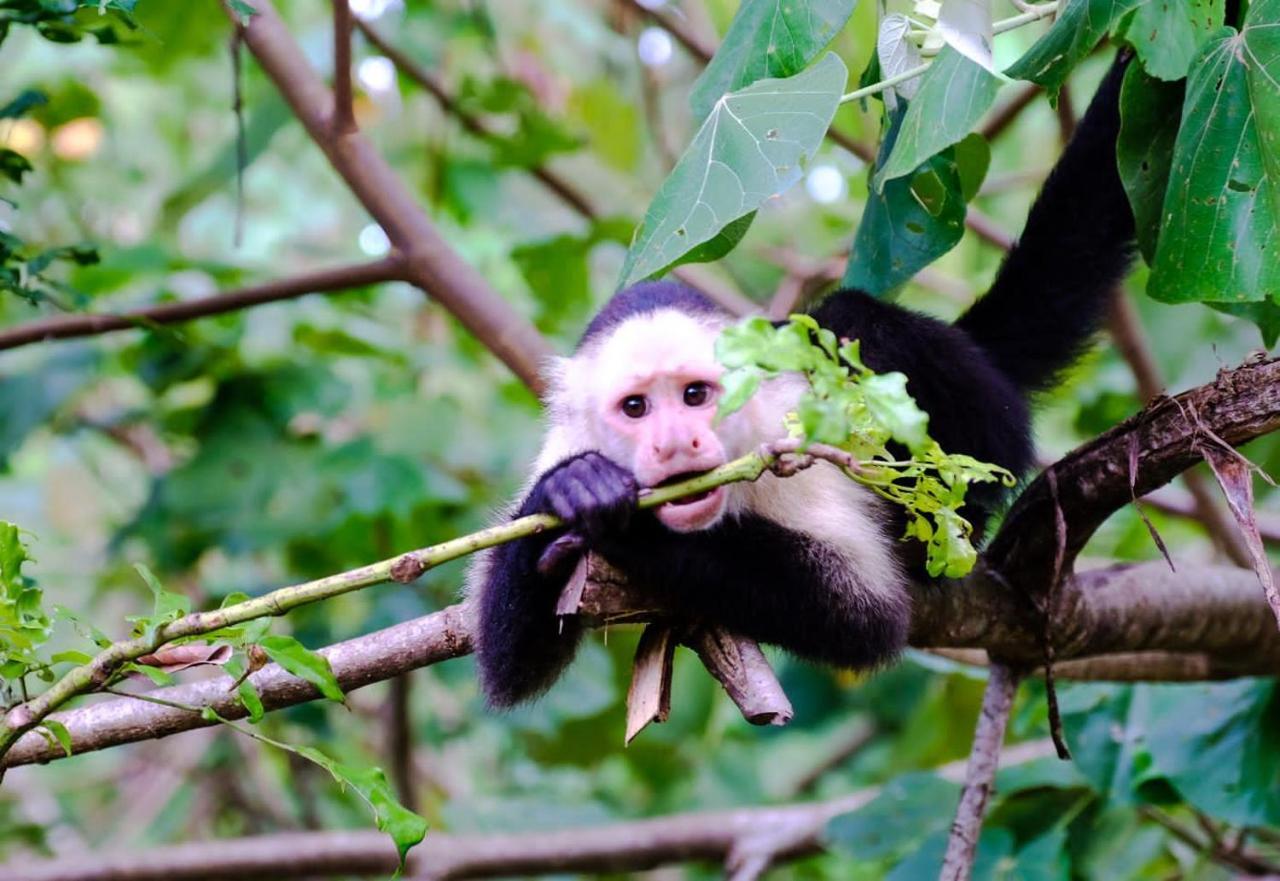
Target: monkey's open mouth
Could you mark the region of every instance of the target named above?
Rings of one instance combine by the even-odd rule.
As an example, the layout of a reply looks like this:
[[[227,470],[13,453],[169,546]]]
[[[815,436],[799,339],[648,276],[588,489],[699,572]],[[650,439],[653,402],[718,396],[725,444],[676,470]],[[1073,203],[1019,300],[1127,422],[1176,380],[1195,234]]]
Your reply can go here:
[[[717,488],[712,488],[699,493],[672,500],[666,504],[673,506],[683,506],[706,500]],[[691,479],[705,473],[698,471],[691,471],[673,475],[659,482],[655,487],[665,487]]]

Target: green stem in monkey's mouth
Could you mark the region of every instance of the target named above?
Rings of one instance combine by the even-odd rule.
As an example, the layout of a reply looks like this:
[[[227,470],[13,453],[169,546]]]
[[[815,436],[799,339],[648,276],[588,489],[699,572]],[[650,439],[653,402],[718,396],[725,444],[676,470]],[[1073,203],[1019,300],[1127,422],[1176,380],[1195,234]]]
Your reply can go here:
[[[665,504],[672,506],[684,506],[705,500],[720,487],[716,487],[698,493],[671,500]],[[705,473],[701,471],[691,471],[673,475],[659,482],[655,487],[664,487],[697,477]]]

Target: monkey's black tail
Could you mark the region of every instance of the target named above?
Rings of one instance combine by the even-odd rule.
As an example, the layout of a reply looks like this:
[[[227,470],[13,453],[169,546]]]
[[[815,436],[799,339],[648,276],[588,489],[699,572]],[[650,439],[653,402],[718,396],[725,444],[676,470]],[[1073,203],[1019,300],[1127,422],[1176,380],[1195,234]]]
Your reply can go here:
[[[1010,251],[988,293],[956,322],[987,352],[1002,371],[1028,393],[1052,387],[1059,373],[1073,362],[1102,323],[1113,291],[1128,271],[1133,251],[1134,219],[1116,167],[1116,142],[1120,126],[1119,91],[1129,56],[1122,52],[1104,79],[1063,154],[1030,211],[1021,242]]]

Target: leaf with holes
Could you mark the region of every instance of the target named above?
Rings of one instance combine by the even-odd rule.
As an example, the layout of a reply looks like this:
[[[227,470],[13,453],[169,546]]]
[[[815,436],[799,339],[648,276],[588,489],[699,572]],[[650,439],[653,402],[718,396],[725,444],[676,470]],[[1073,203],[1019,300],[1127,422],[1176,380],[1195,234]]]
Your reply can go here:
[[[873,182],[877,192],[883,192],[886,182],[910,173],[930,157],[965,137],[993,103],[1000,84],[998,79],[981,66],[949,45],[939,55],[922,77],[916,96],[910,103],[888,159],[876,173]]]
[[[947,149],[928,160],[910,175],[886,182],[882,193],[870,192],[855,238],[842,284],[878,296],[886,295],[924,267],[956,245],[962,236],[965,211],[962,183],[952,147]],[[891,115],[890,127],[882,142],[877,162],[882,164],[892,152],[901,123],[910,106],[902,105]]]
[[[1147,73],[1154,77],[1169,81],[1179,80],[1187,75],[1191,63],[1210,34],[1224,24],[1225,0],[1150,0],[1136,8],[1124,26],[1124,38],[1131,43]]]
[[[1131,64],[1125,74],[1120,95],[1121,128],[1117,142],[1117,167],[1134,213],[1137,240],[1144,259],[1150,265],[1154,259],[1174,147],[1180,123],[1185,91],[1185,83],[1166,83],[1146,74],[1139,64]]]
[[[799,180],[809,159],[814,155],[833,118],[848,76],[844,63],[835,55],[830,53],[811,69],[786,80],[764,80],[720,99],[653,200],[629,250],[619,281],[620,288],[686,261],[690,252],[712,240]]]
[[[744,0],[714,56],[694,85],[690,97],[690,106],[697,120],[705,119],[723,95],[766,78],[787,78],[802,71],[834,37],[848,20],[856,4],[856,0]]]
[[[1183,120],[1174,148],[1170,181],[1163,203],[1163,221],[1148,287],[1151,296],[1167,302],[1254,302],[1280,298],[1280,29],[1275,20],[1280,0],[1268,0],[1251,7],[1242,32],[1227,27],[1216,32],[1192,67],[1182,116]]]

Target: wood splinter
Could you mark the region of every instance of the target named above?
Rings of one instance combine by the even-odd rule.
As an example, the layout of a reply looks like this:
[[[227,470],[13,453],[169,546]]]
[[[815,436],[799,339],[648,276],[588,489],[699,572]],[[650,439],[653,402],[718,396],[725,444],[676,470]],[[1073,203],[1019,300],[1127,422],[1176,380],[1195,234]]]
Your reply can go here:
[[[559,598],[556,614],[578,616],[585,623],[599,627],[619,623],[646,623],[633,663],[633,675],[627,698],[626,743],[630,743],[650,722],[666,722],[670,708],[674,648],[678,642],[694,650],[708,671],[718,681],[749,723],[756,725],[784,725],[794,716],[793,708],[765,655],[754,640],[734,634],[720,627],[672,620],[662,609],[654,607],[652,598],[599,556],[587,553],[579,562]]]

